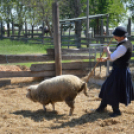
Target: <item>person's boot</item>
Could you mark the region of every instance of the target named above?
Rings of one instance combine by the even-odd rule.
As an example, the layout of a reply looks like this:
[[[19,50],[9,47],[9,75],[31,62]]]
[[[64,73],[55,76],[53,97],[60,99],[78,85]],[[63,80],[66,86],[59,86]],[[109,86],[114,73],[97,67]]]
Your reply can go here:
[[[111,116],[109,117],[116,117],[121,115],[121,113],[119,109],[119,105],[115,107],[113,106],[112,105],[113,113],[109,115]]]
[[[101,100],[100,106],[94,111],[101,113],[101,112],[105,112],[106,110],[107,104],[102,101]]]

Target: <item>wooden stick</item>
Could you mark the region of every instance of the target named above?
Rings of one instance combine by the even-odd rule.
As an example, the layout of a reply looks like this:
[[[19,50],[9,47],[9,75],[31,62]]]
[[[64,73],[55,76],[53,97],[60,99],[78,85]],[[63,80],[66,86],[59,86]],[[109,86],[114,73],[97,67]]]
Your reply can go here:
[[[88,82],[89,79],[92,75],[95,70],[96,66],[100,63],[101,59],[105,52],[104,51],[101,55],[99,60],[94,67],[90,73],[90,75],[89,73],[86,81]],[[108,47],[111,43],[113,39],[114,38],[112,38],[107,46]]]
[[[54,40],[55,54],[55,66],[56,76],[61,75],[62,75],[62,66],[61,59],[62,61],[61,48],[61,41],[60,36],[59,21],[59,6],[57,2],[56,2],[52,4],[52,12],[53,24],[54,36]]]

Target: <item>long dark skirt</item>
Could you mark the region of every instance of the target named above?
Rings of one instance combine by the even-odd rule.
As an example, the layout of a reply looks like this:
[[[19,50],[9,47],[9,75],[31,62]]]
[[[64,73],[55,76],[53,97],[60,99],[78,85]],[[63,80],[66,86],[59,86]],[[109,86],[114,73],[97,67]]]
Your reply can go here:
[[[119,104],[120,103],[122,103],[126,105],[126,106],[130,103],[131,103],[132,100],[134,100],[134,89],[132,83],[131,74],[129,68],[123,68],[113,67],[113,69],[111,73],[107,78],[105,82],[103,83],[99,96],[104,102],[113,106],[115,105],[115,106]]]

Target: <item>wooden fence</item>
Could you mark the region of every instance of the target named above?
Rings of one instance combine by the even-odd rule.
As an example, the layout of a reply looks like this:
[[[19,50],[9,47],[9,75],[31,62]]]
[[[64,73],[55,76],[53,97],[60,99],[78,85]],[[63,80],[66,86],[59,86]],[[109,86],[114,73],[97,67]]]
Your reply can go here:
[[[43,55],[39,54],[33,55],[0,55],[0,64],[17,63],[39,62],[42,62],[38,64],[32,64],[29,71],[0,71],[0,78],[22,77],[44,77],[44,79],[56,76],[55,61],[55,53],[54,49],[48,49],[47,52],[47,54]],[[83,49],[61,49],[62,55],[62,60],[68,60],[70,61],[66,63],[62,63],[62,74],[72,74],[77,76],[80,77],[86,76],[95,65],[96,63],[95,58],[96,60],[96,56],[95,53],[100,53],[100,49],[98,47],[95,51],[95,48],[91,48],[89,51],[89,48],[85,48]],[[0,80],[0,87],[4,85],[11,84],[11,81],[9,80]],[[101,66],[104,65],[107,67],[107,63],[106,62],[102,62],[97,66],[100,66],[100,73],[101,71]],[[86,62],[82,61],[85,59],[89,60]],[[131,63],[134,63],[134,60],[131,60]],[[43,63],[45,62],[53,62],[51,63]],[[90,57],[89,55],[90,52]]]
[[[95,59],[94,55],[89,57],[89,49],[62,49],[62,60],[68,60],[73,62],[67,63],[62,63],[62,68],[63,74],[73,74],[81,77],[87,74],[90,68],[88,67],[92,66],[93,68],[94,64],[95,63],[91,63],[89,66],[89,62],[84,62],[80,60],[85,59]],[[55,63],[42,63],[38,64],[35,64],[31,65],[30,70],[31,71],[0,71],[0,78],[17,77],[53,77],[56,75],[55,70]],[[54,62],[55,60],[55,58],[54,49],[48,49],[46,55],[8,55],[0,55],[0,64],[16,63],[20,63],[37,62]],[[93,53],[93,50],[92,51]]]

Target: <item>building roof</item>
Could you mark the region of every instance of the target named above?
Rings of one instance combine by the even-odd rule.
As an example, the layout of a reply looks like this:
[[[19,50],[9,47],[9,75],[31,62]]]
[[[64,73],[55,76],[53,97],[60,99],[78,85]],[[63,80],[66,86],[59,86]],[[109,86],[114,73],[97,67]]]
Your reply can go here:
[[[83,20],[87,19],[87,16],[82,16],[84,17],[81,17],[69,19],[60,20],[60,23],[63,23],[71,21]],[[107,14],[98,14],[94,15],[89,15],[88,18],[91,19],[98,18],[109,15]]]

